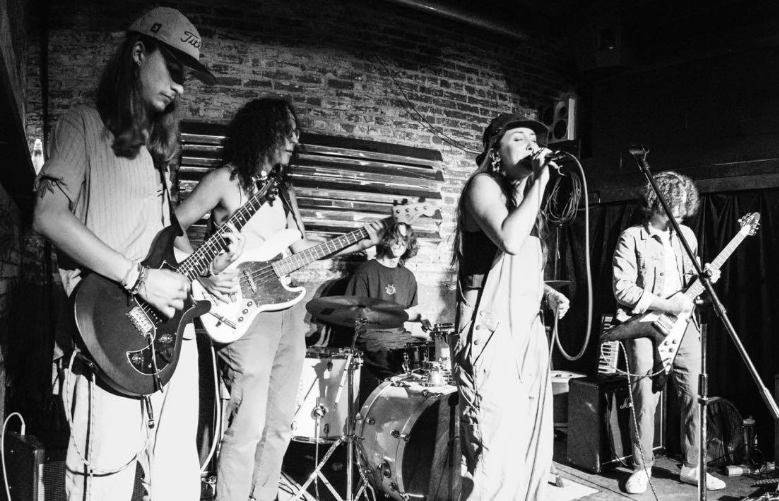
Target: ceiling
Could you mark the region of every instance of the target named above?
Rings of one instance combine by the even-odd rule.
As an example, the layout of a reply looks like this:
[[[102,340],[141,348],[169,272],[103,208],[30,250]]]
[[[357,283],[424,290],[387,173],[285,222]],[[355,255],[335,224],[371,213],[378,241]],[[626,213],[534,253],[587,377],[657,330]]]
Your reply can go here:
[[[536,34],[564,37],[568,40],[584,74],[594,76],[643,67],[670,64],[687,59],[707,58],[720,53],[779,46],[779,3],[774,0],[710,0],[706,1],[670,0],[482,0],[390,0],[396,3],[441,15],[454,13],[457,20],[519,39]]]

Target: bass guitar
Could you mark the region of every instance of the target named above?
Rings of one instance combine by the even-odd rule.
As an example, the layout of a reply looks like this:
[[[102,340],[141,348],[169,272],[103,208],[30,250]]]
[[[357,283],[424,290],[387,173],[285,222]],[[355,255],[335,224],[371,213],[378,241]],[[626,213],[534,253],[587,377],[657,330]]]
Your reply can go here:
[[[648,312],[636,316],[618,325],[603,333],[600,338],[600,343],[645,337],[651,338],[656,348],[655,357],[656,361],[653,373],[653,391],[658,392],[663,388],[672,369],[673,363],[690,319],[692,312],[679,315],[674,315],[666,313]],[[759,227],[760,213],[750,213],[738,220],[742,228],[714,260],[710,265],[711,269],[718,270],[747,236],[754,235]],[[704,286],[701,281],[696,278],[687,289],[676,294],[683,294],[693,300],[704,291]]]
[[[182,309],[168,319],[138,296],[132,295],[120,284],[95,273],[89,273],[79,283],[73,294],[75,319],[78,329],[80,346],[89,356],[102,380],[117,392],[132,397],[142,397],[160,390],[172,377],[180,355],[182,335],[186,323],[210,310],[209,302],[187,298]],[[179,264],[174,253],[173,245],[176,237],[183,234],[179,224],[174,224],[165,228],[156,236],[148,255],[142,263],[145,267],[177,271],[191,281],[208,270],[213,259],[229,244],[224,236],[228,225],[223,226],[192,254]],[[278,193],[278,179],[270,178],[249,200],[227,220],[239,230],[266,201],[272,201]]]
[[[200,319],[210,337],[217,343],[230,343],[242,337],[256,316],[261,312],[283,310],[299,302],[305,294],[305,288],[290,285],[289,274],[313,262],[331,255],[369,236],[364,227],[284,258],[277,257],[301,236],[297,230],[284,230],[276,234],[257,249],[247,250],[230,266],[239,269],[240,291],[230,303],[223,303],[212,296],[197,282],[193,282],[193,297],[212,302],[210,311]],[[438,209],[427,203],[393,205],[391,218],[400,223],[409,224],[422,215],[433,216]]]

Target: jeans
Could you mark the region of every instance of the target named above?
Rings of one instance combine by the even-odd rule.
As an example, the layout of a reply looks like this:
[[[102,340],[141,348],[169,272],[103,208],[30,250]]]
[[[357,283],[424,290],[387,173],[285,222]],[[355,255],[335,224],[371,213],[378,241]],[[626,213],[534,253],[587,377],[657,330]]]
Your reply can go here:
[[[288,328],[291,320],[290,309],[277,312],[266,312],[258,314],[245,336],[219,349],[223,377],[231,395],[226,416],[227,428],[223,436],[217,468],[217,500],[222,501],[273,500],[277,497],[282,461],[292,435],[291,425],[294,416],[296,397],[306,351],[304,334]]]
[[[685,466],[694,467],[698,465],[698,443],[700,420],[697,399],[701,357],[701,344],[699,331],[694,322],[690,321],[674,361],[671,376],[674,380],[680,407],[680,428],[682,457]],[[654,462],[653,449],[655,413],[660,393],[652,393],[652,381],[650,377],[632,378],[631,390],[633,394],[635,417],[638,427],[637,431],[632,418],[630,424],[633,447],[634,469],[650,468]],[[639,338],[625,343],[631,374],[646,374],[653,370],[653,356],[655,348],[649,338]]]

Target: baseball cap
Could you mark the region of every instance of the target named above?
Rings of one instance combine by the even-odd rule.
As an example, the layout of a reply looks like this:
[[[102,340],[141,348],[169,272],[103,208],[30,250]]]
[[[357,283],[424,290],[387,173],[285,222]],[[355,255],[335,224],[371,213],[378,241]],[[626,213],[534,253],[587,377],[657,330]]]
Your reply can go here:
[[[546,145],[549,130],[547,126],[538,121],[525,117],[524,115],[511,113],[502,113],[492,120],[484,132],[483,137],[483,151],[476,158],[476,163],[480,165],[491,148],[501,139],[505,132],[513,128],[524,127],[533,130],[536,134],[539,144]]]
[[[199,60],[202,41],[198,31],[190,21],[176,9],[165,7],[157,7],[147,12],[139,18],[128,28],[128,32],[135,32],[155,39],[165,44],[165,48],[183,65],[193,70],[193,75],[207,85],[213,85],[216,80],[213,74]]]

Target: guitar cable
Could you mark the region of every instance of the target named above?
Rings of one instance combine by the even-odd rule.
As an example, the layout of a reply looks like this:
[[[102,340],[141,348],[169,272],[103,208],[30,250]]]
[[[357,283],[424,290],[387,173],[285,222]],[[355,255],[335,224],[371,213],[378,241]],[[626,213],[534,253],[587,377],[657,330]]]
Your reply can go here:
[[[219,385],[220,379],[217,366],[217,357],[213,342],[209,337],[209,350],[212,356],[211,357],[214,381],[214,411],[215,423],[213,436],[208,454],[200,468],[200,472],[201,476],[205,473],[211,460],[216,452],[218,446],[221,441],[223,413],[222,410],[220,386]]]
[[[26,423],[21,413],[17,412],[13,412],[7,416],[3,423],[2,431],[0,429],[0,460],[2,460],[2,467],[3,479],[6,496],[7,501],[11,501],[10,487],[8,481],[8,476],[6,468],[5,451],[5,434],[8,423],[12,417],[17,417],[21,423],[20,428],[20,435],[24,437],[26,429]]]
[[[92,453],[92,441],[88,430],[85,438],[88,448],[86,455],[80,448],[74,433],[72,410],[70,399],[71,386],[70,380],[75,359],[79,357],[90,369],[87,376],[90,401],[88,411],[88,422],[92,423],[93,419],[95,392],[95,374],[91,369],[92,363],[78,349],[74,349],[69,359],[62,394],[63,403],[73,445],[83,465],[87,466],[86,491],[87,501],[91,499],[90,481],[96,475],[108,475],[122,471],[135,463],[150,443],[151,435],[151,429],[144,427],[146,431],[146,438],[141,448],[124,464],[115,468],[96,468],[91,464],[90,457]],[[141,413],[144,414],[144,406],[141,404]],[[75,394],[75,382],[72,390]],[[145,421],[142,416],[141,422]]]
[[[642,376],[630,374],[630,365],[624,345],[622,345],[622,352],[626,367],[627,386],[630,405],[630,414],[635,432],[636,435],[635,440],[640,452],[643,465],[646,465],[646,457],[644,449],[640,439],[638,436],[639,429],[635,413],[635,408],[633,395],[633,391],[631,383],[631,376],[641,378],[650,377],[649,373]],[[649,486],[656,501],[659,501],[657,493],[651,480],[651,474],[647,474],[647,481]],[[631,435],[631,441],[633,438]]]

